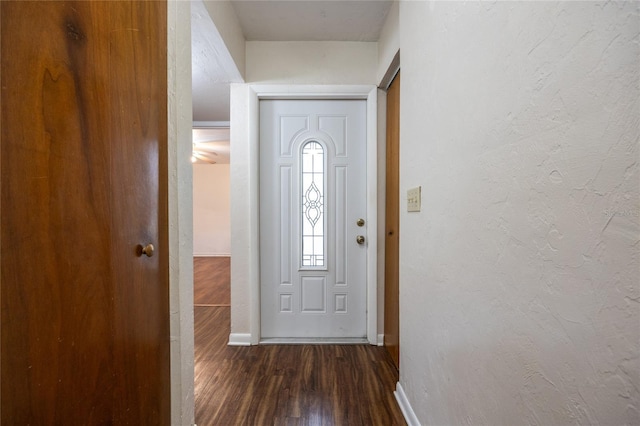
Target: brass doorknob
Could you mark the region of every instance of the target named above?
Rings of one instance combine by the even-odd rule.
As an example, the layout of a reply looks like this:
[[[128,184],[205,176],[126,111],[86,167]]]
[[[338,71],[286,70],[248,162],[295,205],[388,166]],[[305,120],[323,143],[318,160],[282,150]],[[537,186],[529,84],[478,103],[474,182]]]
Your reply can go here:
[[[142,253],[146,255],[148,257],[152,257],[154,253],[155,248],[154,248],[153,244],[148,244],[142,248]]]
[[[358,235],[356,238],[356,240],[357,244],[361,244],[360,245],[364,244],[365,240],[365,237],[361,235]]]

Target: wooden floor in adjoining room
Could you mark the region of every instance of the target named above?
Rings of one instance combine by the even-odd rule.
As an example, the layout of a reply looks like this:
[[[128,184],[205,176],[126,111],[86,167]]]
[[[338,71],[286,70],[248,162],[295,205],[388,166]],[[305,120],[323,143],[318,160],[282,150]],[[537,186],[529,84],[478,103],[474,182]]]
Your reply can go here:
[[[194,257],[194,305],[199,306],[230,306],[230,257]]]
[[[406,425],[393,394],[398,374],[385,348],[368,345],[267,345],[244,347],[227,347],[230,328],[230,308],[225,306],[195,306],[195,394],[196,422],[199,426],[236,425]],[[194,281],[196,286],[206,286],[207,277],[202,275]],[[202,305],[216,305],[216,298]]]

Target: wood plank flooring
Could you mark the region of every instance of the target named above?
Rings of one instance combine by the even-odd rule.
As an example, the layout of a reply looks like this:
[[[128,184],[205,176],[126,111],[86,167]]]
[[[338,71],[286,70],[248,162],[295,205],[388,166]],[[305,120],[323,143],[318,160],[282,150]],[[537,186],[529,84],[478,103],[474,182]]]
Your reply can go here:
[[[194,305],[199,306],[230,306],[230,257],[194,257]]]
[[[398,373],[388,353],[384,348],[367,345],[268,345],[244,347],[227,347],[230,328],[230,307],[195,306],[195,396],[196,422],[199,426],[236,425],[368,425],[390,426],[406,424],[393,395]]]

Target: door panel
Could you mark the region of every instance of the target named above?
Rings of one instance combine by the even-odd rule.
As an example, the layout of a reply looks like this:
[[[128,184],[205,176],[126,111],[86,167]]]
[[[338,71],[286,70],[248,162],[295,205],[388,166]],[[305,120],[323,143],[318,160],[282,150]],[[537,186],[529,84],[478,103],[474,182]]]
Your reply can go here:
[[[169,348],[169,315],[167,215],[167,156],[166,31],[166,3],[153,1],[115,2],[111,7],[111,30],[109,34],[111,99],[110,122],[114,123],[111,140],[111,198],[120,205],[112,212],[112,264],[114,291],[114,340],[127,343],[114,346],[114,361],[124,374],[116,375],[116,423],[134,420],[139,424],[160,424],[168,422],[170,405]],[[139,256],[140,246],[152,243],[158,250],[152,257]],[[131,406],[136,407],[135,415],[131,415]],[[117,200],[127,200],[121,206]]]
[[[385,257],[385,300],[384,343],[396,366],[399,367],[399,209],[400,205],[399,196],[399,140],[400,98],[400,73],[398,73],[388,89],[387,96],[386,170]]]
[[[261,288],[261,334],[263,338],[366,338],[366,244],[356,244],[356,235],[366,235],[366,101],[295,100],[262,100],[260,105],[260,212]],[[365,219],[363,226],[356,225],[359,218]]]
[[[77,412],[92,413],[88,418],[104,418],[110,410],[108,397],[113,389],[111,378],[115,370],[108,351],[96,352],[93,347],[106,347],[110,333],[109,317],[111,310],[109,243],[108,159],[109,147],[103,143],[86,150],[88,140],[106,140],[107,132],[99,123],[100,117],[85,108],[92,95],[97,103],[106,101],[105,91],[99,89],[98,74],[90,73],[78,81],[77,75],[88,71],[85,64],[95,61],[98,69],[105,64],[99,52],[80,48],[78,40],[68,34],[63,22],[76,29],[97,5],[81,4],[74,15],[54,4],[1,2],[2,108],[1,182],[2,186],[1,266],[2,292],[2,424],[53,424],[65,418],[80,424]],[[98,38],[100,29],[88,26],[83,35],[88,38]],[[76,392],[82,396],[71,404],[64,402]]]
[[[166,226],[166,176],[158,174],[166,165],[166,121],[166,4],[162,2],[2,2],[0,6],[2,106],[0,159],[1,227],[1,415],[3,424],[165,424],[169,422],[168,297]],[[155,242],[158,252],[155,258],[137,257],[136,246],[142,242]],[[135,191],[137,183],[147,191]]]

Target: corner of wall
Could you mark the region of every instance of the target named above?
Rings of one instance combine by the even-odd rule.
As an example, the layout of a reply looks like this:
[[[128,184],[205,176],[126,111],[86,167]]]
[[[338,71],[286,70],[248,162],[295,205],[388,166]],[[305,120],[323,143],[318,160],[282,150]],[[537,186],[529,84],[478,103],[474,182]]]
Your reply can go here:
[[[421,426],[421,425],[405,393],[403,388],[399,381],[396,386],[396,391],[394,391],[394,395],[403,415],[404,418],[408,425],[409,426]]]
[[[400,48],[399,19],[399,0],[394,0],[389,11],[378,42],[378,59],[377,78],[376,82],[380,83],[383,79],[389,68],[396,54]]]
[[[192,227],[191,216],[192,201],[191,192],[190,146],[192,121],[190,3],[177,0],[169,0],[167,4],[167,58],[168,80],[167,94],[168,98],[168,172],[169,262],[171,380],[171,424],[194,424],[194,382],[193,295]]]
[[[239,22],[232,5],[229,0],[203,0],[204,5],[208,11],[215,26],[218,30],[242,78],[246,77],[245,68],[246,57],[245,50],[245,39]]]
[[[230,133],[231,160],[230,169],[230,186],[235,189],[230,193],[231,259],[231,334],[251,334],[251,293],[250,289],[251,279],[251,257],[249,253],[251,248],[251,235],[247,225],[250,221],[250,214],[251,198],[249,194],[251,169],[249,160],[250,154],[250,124],[248,120],[249,112],[250,85],[241,83],[231,84],[230,116],[231,120]]]

